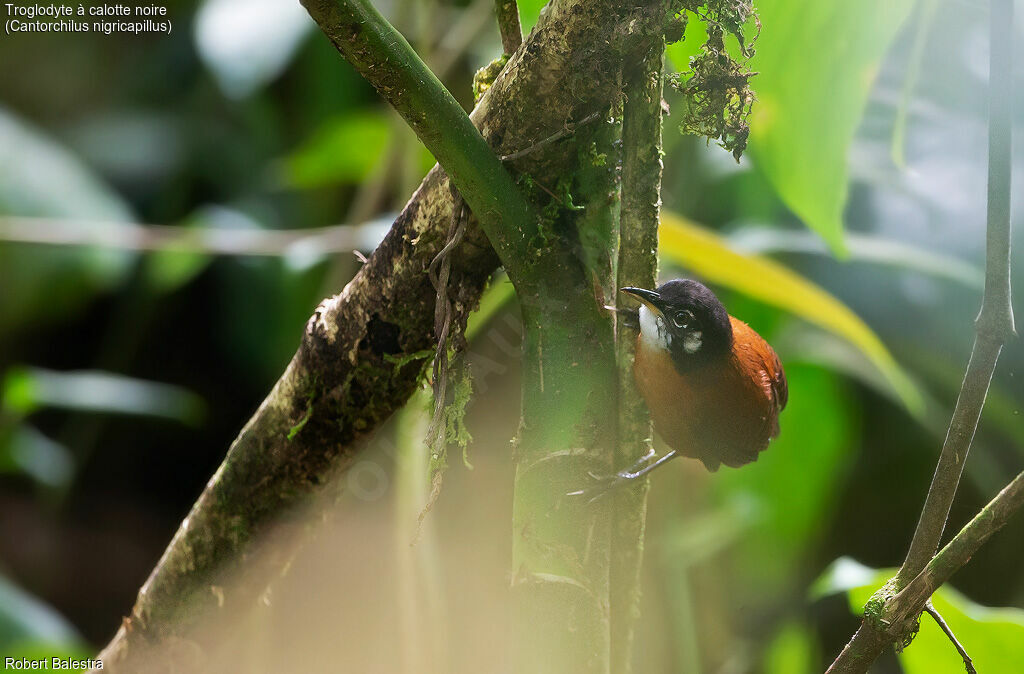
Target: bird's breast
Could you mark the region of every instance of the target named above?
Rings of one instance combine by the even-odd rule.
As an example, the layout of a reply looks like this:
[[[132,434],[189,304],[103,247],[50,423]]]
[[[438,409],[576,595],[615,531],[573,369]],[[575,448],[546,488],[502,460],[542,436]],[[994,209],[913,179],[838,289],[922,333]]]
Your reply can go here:
[[[732,352],[684,374],[677,370],[670,353],[655,340],[638,337],[634,370],[636,383],[650,410],[656,429],[666,444],[683,455],[701,459],[711,471],[721,463],[734,467],[753,461],[778,432],[778,413],[785,404],[785,380],[777,357],[769,345],[747,325],[733,318],[734,344]]]

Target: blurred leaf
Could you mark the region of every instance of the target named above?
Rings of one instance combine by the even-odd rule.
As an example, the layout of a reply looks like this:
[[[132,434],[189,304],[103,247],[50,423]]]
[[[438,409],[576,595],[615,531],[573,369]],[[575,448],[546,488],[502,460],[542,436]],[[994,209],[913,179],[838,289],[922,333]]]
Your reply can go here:
[[[88,220],[123,221],[130,220],[132,214],[127,204],[100,181],[76,158],[5,108],[0,108],[0,212],[31,216],[56,216],[73,217]]]
[[[1021,415],[1021,402],[998,380],[991,383],[982,414],[983,430],[995,429],[1019,452],[1024,453],[1024,419]],[[947,399],[952,402],[960,393],[964,371],[964,364],[951,362],[948,357],[934,349],[919,345],[906,356],[908,364],[921,375],[922,379],[935,387]],[[942,407],[943,416],[948,419],[949,411],[948,407]],[[1008,376],[1013,376],[1012,369]]]
[[[861,2],[808,2],[804,0],[761,0],[756,3],[763,29],[755,45],[756,52],[750,67],[759,74],[750,81],[757,96],[751,120],[750,146],[757,168],[766,175],[788,207],[823,238],[836,253],[845,253],[842,219],[847,197],[847,154],[855,132],[861,120],[871,86],[882,58],[913,7],[913,0],[865,0]],[[699,22],[691,21],[686,40],[669,47],[669,57],[677,69],[686,70],[691,56],[705,39]]]
[[[794,622],[786,624],[775,636],[765,653],[763,667],[764,674],[797,674],[814,672],[818,661],[817,644],[813,634],[805,624]]]
[[[10,647],[19,642],[42,642],[48,644],[80,644],[81,639],[73,627],[54,609],[17,586],[4,576],[0,574],[0,646],[6,655],[11,655]]]
[[[680,520],[673,524],[666,539],[665,550],[672,558],[678,571],[703,562],[719,554],[725,548],[737,542],[750,526],[756,522],[758,516],[752,503],[741,499],[735,499],[722,507]]]
[[[980,267],[955,257],[898,241],[877,236],[860,234],[846,234],[846,242],[850,261],[869,263],[894,267],[952,281],[973,289],[982,289],[985,272]],[[731,244],[740,251],[759,254],[786,253],[803,253],[827,255],[828,251],[820,239],[811,234],[801,231],[782,230],[770,227],[752,227],[731,232],[728,238]]]
[[[147,256],[143,270],[143,277],[158,293],[168,293],[188,283],[209,266],[213,256],[182,250],[176,250],[172,247],[159,250]],[[240,210],[222,205],[210,205],[200,208],[188,217],[181,226],[192,231],[222,229],[258,229],[262,227],[259,222]]]
[[[855,132],[861,120],[869,92],[883,56],[913,7],[913,0],[863,0],[859,2],[807,2],[803,0],[765,0],[758,3],[763,29],[751,67],[760,73],[752,82],[758,98],[753,110],[750,140],[757,167],[767,175],[788,207],[827,241],[836,253],[844,252],[842,217],[847,198],[847,155]]]
[[[548,0],[518,0],[518,4],[522,30],[525,36],[536,24],[542,9],[548,4]]]
[[[894,389],[879,370],[874,366],[864,353],[848,341],[834,334],[804,323],[792,322],[773,336],[772,343],[786,363],[799,362],[816,364],[843,375],[868,387],[898,405],[903,404]],[[926,394],[921,391],[922,401],[928,402]]]
[[[487,325],[490,320],[504,307],[515,299],[514,287],[505,274],[501,272],[492,279],[480,300],[478,309],[469,316],[465,333],[466,339],[472,341]]]
[[[7,372],[0,387],[3,403],[0,409],[21,416],[42,408],[56,408],[89,412],[152,416],[169,419],[192,425],[198,424],[204,412],[204,403],[198,396],[180,387],[122,376],[107,372],[91,371],[60,372],[36,368],[13,368]]]
[[[25,216],[73,218],[80,221],[83,228],[103,227],[104,223],[131,220],[131,210],[123,200],[106,186],[74,156],[0,105],[0,213]],[[24,325],[37,318],[50,318],[63,315],[96,292],[106,288],[123,277],[134,257],[124,252],[91,248],[70,249],[7,244],[0,242],[0,333],[11,326]]]
[[[858,348],[884,376],[910,413],[917,415],[923,411],[923,401],[916,387],[899,366],[879,338],[858,316],[839,300],[812,282],[780,264],[764,257],[740,254],[731,249],[725,240],[674,213],[663,211],[659,234],[661,255],[667,260],[690,270],[710,282],[722,285],[791,313],[842,337]]]
[[[50,487],[59,487],[66,486],[74,475],[74,463],[70,449],[52,440],[31,426],[24,424],[20,424],[7,433],[0,433],[0,472],[13,472],[26,474],[38,483]]]
[[[285,160],[283,168],[285,182],[292,187],[308,188],[334,184],[339,182],[358,183],[367,178],[380,161],[384,161],[393,133],[391,123],[382,109],[349,114],[329,120],[319,127],[303,145]]]
[[[219,336],[224,342],[239,377],[250,377],[253,384],[262,387],[275,381],[294,354],[300,340],[304,325],[322,297],[323,266],[296,270],[287,260],[279,258],[232,258],[217,265],[219,301],[224,308],[219,315]]]
[[[234,98],[245,97],[281,73],[288,64],[307,33],[313,28],[314,24],[300,3],[281,0],[205,0],[196,14],[194,35],[198,53],[205,64],[212,70],[224,94]]]
[[[212,260],[211,256],[185,251],[176,251],[169,247],[152,253],[146,256],[143,268],[143,275],[149,285],[159,293],[169,293],[187,284],[205,270]]]
[[[867,587],[879,588],[891,577],[896,573],[896,569],[887,569],[879,570],[864,565],[850,557],[839,557],[813,582],[809,591],[810,600],[817,600],[833,594],[844,593],[856,588]],[[860,604],[860,608],[854,608],[855,615],[861,611],[866,600]]]
[[[845,463],[858,442],[855,408],[837,376],[821,368],[794,363],[786,365],[790,388],[790,401],[780,420],[782,433],[756,461],[740,470],[721,470],[713,482],[717,502],[746,517],[747,529],[736,541],[738,549],[732,556],[740,567],[732,575],[739,596],[748,596],[770,601],[789,591],[786,584],[795,580],[793,571],[801,558],[822,533],[836,498]]]
[[[3,410],[10,413],[17,418],[22,417],[37,409],[38,394],[35,381],[28,369],[13,368],[7,372],[0,390]]]
[[[907,123],[912,99],[921,72],[927,39],[933,28],[936,14],[939,4],[939,0],[922,0],[918,5],[918,11],[914,22],[915,26],[912,48],[905,74],[898,108],[893,126],[891,145],[891,156],[894,164],[901,168],[906,168],[905,152]]]
[[[1024,659],[1024,610],[1013,608],[990,608],[973,602],[946,584],[933,595],[932,603],[971,656],[979,672],[1016,672]],[[853,615],[861,615],[865,604],[874,592],[896,573],[896,569],[872,569],[848,558],[841,558],[834,563],[815,584],[815,596],[845,591]],[[900,663],[906,674],[931,674],[963,671],[962,660],[946,636],[928,615],[923,615],[920,631],[910,646],[899,655]]]

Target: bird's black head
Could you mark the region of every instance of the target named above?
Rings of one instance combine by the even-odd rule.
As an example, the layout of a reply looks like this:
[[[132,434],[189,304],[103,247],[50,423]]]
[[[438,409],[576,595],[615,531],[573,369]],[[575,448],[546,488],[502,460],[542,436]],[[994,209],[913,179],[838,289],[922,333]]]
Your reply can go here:
[[[622,288],[621,291],[631,295],[641,302],[640,316],[641,336],[653,347],[668,350],[678,370],[683,371],[691,370],[728,353],[733,346],[733,333],[728,313],[714,293],[701,283],[691,280],[676,279],[665,283],[654,291],[632,287]]]

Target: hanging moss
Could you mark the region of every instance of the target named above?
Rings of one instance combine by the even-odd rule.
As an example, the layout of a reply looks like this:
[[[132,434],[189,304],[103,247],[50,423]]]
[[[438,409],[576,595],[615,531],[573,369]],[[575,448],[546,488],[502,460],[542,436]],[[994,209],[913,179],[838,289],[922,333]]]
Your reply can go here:
[[[747,145],[749,134],[748,120],[756,97],[749,84],[750,78],[757,74],[745,65],[754,54],[753,43],[760,31],[760,23],[750,0],[714,0],[706,2],[681,0],[675,26],[670,23],[669,30],[685,29],[687,12],[692,13],[706,23],[708,37],[699,54],[691,58],[689,70],[670,79],[671,85],[687,97],[687,107],[679,129],[684,133],[703,136],[709,140],[717,140],[722,147],[731,152],[738,162]],[[742,61],[732,58],[725,43],[726,34],[736,37]],[[754,40],[747,44],[743,31],[744,27],[753,20],[756,30]]]

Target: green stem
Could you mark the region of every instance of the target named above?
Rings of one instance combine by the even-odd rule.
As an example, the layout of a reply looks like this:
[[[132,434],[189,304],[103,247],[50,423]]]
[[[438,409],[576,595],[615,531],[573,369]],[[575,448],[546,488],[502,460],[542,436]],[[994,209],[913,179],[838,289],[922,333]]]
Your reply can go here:
[[[991,13],[988,209],[985,291],[981,312],[977,321],[977,336],[961,391],[926,501],[906,559],[896,578],[900,589],[921,571],[937,549],[976,429],[1002,345],[1014,332],[1010,280],[1010,188],[1012,133],[1012,52],[1013,0],[992,0]]]
[[[529,275],[529,242],[537,231],[537,214],[460,105],[417,55],[407,41],[376,9],[369,0],[303,0],[303,5],[335,46],[346,58],[404,118],[446,171],[477,218],[514,283]]]
[[[865,673],[881,652],[901,634],[905,620],[916,617],[923,609],[924,603],[939,584],[933,581],[940,577],[944,579],[967,562],[970,557],[945,552],[935,556],[976,430],[1002,346],[1014,333],[1010,279],[1010,191],[1011,177],[1013,61],[1012,54],[1013,0],[991,0],[990,21],[990,39],[988,214],[986,236],[986,266],[985,289],[981,312],[976,323],[977,335],[959,396],[926,500],[905,561],[894,580],[904,599],[887,602],[883,617],[889,626],[883,631],[877,622],[866,620],[827,671],[832,674]],[[932,581],[920,579],[938,564],[942,564],[943,573],[934,576]],[[989,517],[984,509],[975,519]],[[913,595],[902,595],[913,586]],[[899,616],[893,615],[894,607],[899,607]]]

